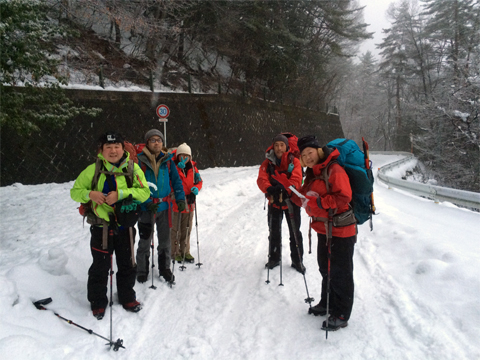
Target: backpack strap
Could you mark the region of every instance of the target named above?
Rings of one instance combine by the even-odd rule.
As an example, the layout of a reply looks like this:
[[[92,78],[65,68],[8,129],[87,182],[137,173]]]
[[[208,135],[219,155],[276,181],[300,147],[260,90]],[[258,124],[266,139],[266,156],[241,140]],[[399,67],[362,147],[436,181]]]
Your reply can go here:
[[[92,190],[97,186],[100,174],[104,174],[108,176],[106,176],[107,182],[109,182],[109,186],[113,189],[115,187],[111,179],[108,175],[121,176],[125,176],[126,183],[128,188],[132,188],[133,184],[134,161],[129,159],[127,167],[122,169],[122,173],[109,171],[106,170],[102,160],[97,159],[94,177],[92,181]]]
[[[125,174],[125,178],[127,183],[127,187],[130,188],[133,186],[133,180],[134,164],[134,160],[132,160],[130,159],[128,163],[127,167],[122,170]]]
[[[329,170],[330,166],[335,163],[339,163],[335,160],[331,160],[327,165],[322,171],[322,174],[314,179],[320,179],[324,181],[326,186],[327,192],[328,193],[330,193],[330,189],[331,185],[329,182],[329,174],[330,176]]]
[[[95,165],[95,170],[94,175],[92,181],[92,190],[94,190],[98,184],[99,178],[102,173],[106,175],[106,180],[109,184],[110,188],[114,188],[115,187],[111,178],[109,175],[121,175],[125,176],[125,179],[129,188],[133,187],[133,180],[134,162],[133,160],[129,160],[127,167],[122,169],[122,173],[106,171],[102,159],[97,158]],[[102,236],[102,247],[105,251],[108,247],[108,225],[109,225],[107,221],[99,218],[95,214],[95,219],[91,219],[92,223],[87,220],[91,225],[103,225]],[[93,216],[94,214],[92,210]]]
[[[91,190],[95,190],[96,186],[97,186],[100,175],[100,171],[103,167],[103,163],[101,159],[97,158],[96,161],[95,166],[95,170],[94,175],[92,179]]]

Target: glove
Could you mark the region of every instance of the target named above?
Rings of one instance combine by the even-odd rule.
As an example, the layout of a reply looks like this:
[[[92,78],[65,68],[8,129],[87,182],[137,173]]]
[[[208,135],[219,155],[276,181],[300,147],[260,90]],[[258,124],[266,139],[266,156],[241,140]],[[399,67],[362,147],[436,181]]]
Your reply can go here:
[[[278,195],[285,189],[283,185],[279,184],[275,185],[274,185],[267,188],[267,193],[270,195],[274,196]]]
[[[310,209],[315,205],[317,205],[320,209],[321,207],[321,202],[319,207],[318,202],[320,201],[320,197],[319,194],[313,191],[308,191],[305,199],[302,199],[302,207],[305,208],[310,207]]]
[[[184,159],[180,161],[177,165],[179,168],[183,169],[185,168],[185,164],[188,158],[186,156]]]
[[[160,203],[156,203],[150,202],[152,203],[148,203],[146,206],[148,210],[149,211],[154,214],[156,214],[158,210]]]
[[[191,190],[191,194],[192,192],[195,196],[198,195],[198,191],[199,192],[197,187],[192,187]]]
[[[187,195],[186,198],[188,204],[194,204],[196,199],[196,195],[193,193],[191,193]]]
[[[202,181],[200,174],[197,172],[196,174],[195,172],[194,179],[194,183],[196,183],[196,184]]]
[[[290,163],[287,170],[290,174],[294,169],[294,164],[292,163]]]
[[[128,197],[121,202],[121,213],[128,213],[132,211],[136,211],[138,206],[142,203],[134,199],[133,201],[133,198],[131,194]]]
[[[272,175],[272,179],[273,178],[279,182],[287,191],[288,193],[292,193],[291,192],[288,188],[292,185],[286,175],[278,173],[278,170],[276,170],[275,173],[275,175]]]
[[[181,200],[180,200],[176,202],[177,204],[178,211],[181,212],[185,210],[186,206],[186,205],[185,201]]]

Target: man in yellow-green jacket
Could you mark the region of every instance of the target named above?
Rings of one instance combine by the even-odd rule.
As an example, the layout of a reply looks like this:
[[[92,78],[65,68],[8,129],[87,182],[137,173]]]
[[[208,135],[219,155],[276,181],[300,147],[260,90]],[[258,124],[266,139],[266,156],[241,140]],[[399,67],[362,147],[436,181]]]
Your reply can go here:
[[[127,311],[136,312],[141,311],[141,304],[137,301],[134,289],[136,274],[136,266],[134,260],[133,241],[136,232],[134,227],[126,227],[119,223],[115,213],[115,206],[119,207],[127,199],[141,203],[147,200],[151,194],[143,172],[138,165],[129,160],[129,154],[124,148],[124,140],[120,134],[113,132],[108,132],[100,136],[97,163],[88,166],[78,177],[70,193],[73,200],[82,203],[90,203],[88,221],[91,225],[91,250],[93,261],[88,273],[87,295],[94,316],[99,320],[103,318],[108,302],[107,293],[108,275],[111,265],[111,257],[114,251],[118,270],[116,276],[119,301]]]

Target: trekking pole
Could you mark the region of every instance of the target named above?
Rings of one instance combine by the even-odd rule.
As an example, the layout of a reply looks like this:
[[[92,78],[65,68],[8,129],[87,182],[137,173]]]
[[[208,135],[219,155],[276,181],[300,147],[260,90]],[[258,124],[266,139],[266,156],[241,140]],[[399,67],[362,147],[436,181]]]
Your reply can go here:
[[[282,243],[280,240],[280,281],[279,286],[284,286],[284,285],[282,281],[283,272],[282,259]],[[279,203],[282,203],[283,201],[283,194],[284,193],[280,192],[279,197]]]
[[[326,323],[326,339],[328,339],[329,314],[330,287],[331,273],[331,250],[332,232],[332,228],[333,218],[332,211],[330,208],[328,211],[328,219],[327,242],[327,257],[328,261],[327,268],[327,301],[326,312],[327,316]]]
[[[292,228],[293,228],[295,241],[296,243],[296,247],[299,261],[302,266],[303,264],[302,260],[301,262],[301,257],[299,245],[298,234],[296,230],[297,229],[294,218],[293,207],[290,198],[286,197],[288,198],[284,201],[288,204],[287,205],[290,219]],[[310,297],[306,280],[305,271],[304,269],[303,273],[303,277],[307,294],[307,297],[304,302],[309,304],[309,308],[311,308],[311,304],[314,300],[314,298]]]
[[[36,308],[40,310],[49,310],[53,312],[57,317],[65,321],[69,324],[73,325],[83,330],[84,330],[90,334],[97,336],[109,342],[107,345],[113,346],[113,350],[118,352],[119,348],[125,348],[123,345],[123,340],[119,338],[116,342],[113,342],[107,338],[100,335],[91,330],[84,327],[70,320],[63,317],[54,311],[46,308],[42,305],[46,305],[52,302],[52,298],[51,297],[43,299],[33,302],[33,303]]]
[[[110,344],[112,344],[112,335],[113,327],[112,323],[113,323],[112,319],[113,313],[113,273],[114,275],[113,268],[113,230],[109,229],[109,236],[110,244],[111,248],[109,249],[110,255],[110,303],[109,301],[110,309]]]
[[[200,262],[199,247],[198,229],[197,206],[197,204],[195,200],[195,209],[194,207],[195,215],[195,224],[196,230],[197,244],[197,248],[198,262],[196,265],[200,270],[201,265],[204,265]]]
[[[278,286],[284,286],[284,284],[282,282],[282,245],[280,242],[280,282]]]
[[[189,228],[189,220],[188,220],[186,229],[186,233],[184,241],[183,255],[182,264],[179,268],[182,271],[186,269],[185,263],[186,249],[186,244],[188,236]],[[182,247],[182,242],[180,240],[180,251]],[[187,213],[189,213],[188,208],[188,204],[186,205],[187,211]],[[179,213],[180,215],[180,212]]]
[[[269,270],[270,270],[268,266],[267,267],[267,280],[265,281],[268,285],[270,283],[269,276]],[[268,257],[268,258],[270,262],[270,254]]]
[[[178,248],[179,244],[179,238],[181,223],[181,214],[182,213],[178,212],[177,231],[175,245],[175,250]],[[172,262],[173,263],[172,270],[172,279],[174,278],[175,260],[173,257]],[[170,287],[173,288],[173,281],[174,280],[170,281]]]
[[[271,230],[273,214],[271,213],[270,208],[269,208],[267,216],[269,217],[268,221],[269,225],[269,238],[268,257],[268,261],[267,265],[270,261],[271,257]],[[269,271],[270,269],[268,265],[267,268],[267,278],[266,283],[268,284],[270,283],[269,276]],[[270,200],[269,202],[269,207],[270,205]]]
[[[129,227],[130,244],[131,250],[131,255],[132,267],[134,267],[136,266],[135,257],[134,244],[133,231],[132,227]]]
[[[186,241],[189,235],[189,232],[190,228],[191,227],[187,226],[186,231],[185,246],[183,256],[182,266],[180,268],[182,271],[186,269],[185,262],[186,250],[185,252],[186,248]]]
[[[152,222],[151,236],[151,240],[152,258],[151,272],[152,276],[152,285],[148,288],[154,289],[154,290],[158,287],[154,286],[154,266],[155,268],[154,261],[155,258],[154,253],[154,232],[156,223],[155,220],[156,214],[152,212],[151,222]]]

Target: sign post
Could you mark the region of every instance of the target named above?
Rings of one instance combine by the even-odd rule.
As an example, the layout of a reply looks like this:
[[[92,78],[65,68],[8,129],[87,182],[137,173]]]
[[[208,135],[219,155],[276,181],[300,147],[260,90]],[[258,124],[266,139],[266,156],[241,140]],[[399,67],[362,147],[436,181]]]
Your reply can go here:
[[[170,113],[170,111],[167,105],[162,104],[156,107],[156,113],[159,118],[159,122],[163,122],[164,124],[164,145],[166,148],[167,144],[166,124],[168,121],[168,117]]]

